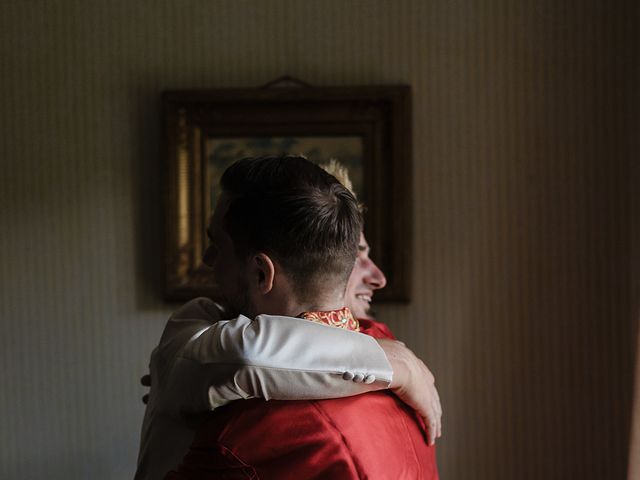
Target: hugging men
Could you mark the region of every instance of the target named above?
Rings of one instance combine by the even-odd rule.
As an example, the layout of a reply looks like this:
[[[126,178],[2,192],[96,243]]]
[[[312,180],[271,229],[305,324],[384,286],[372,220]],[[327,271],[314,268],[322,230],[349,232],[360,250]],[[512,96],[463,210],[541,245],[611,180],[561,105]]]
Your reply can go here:
[[[393,338],[387,327],[371,320],[355,318],[345,306],[345,288],[355,261],[362,229],[362,217],[354,196],[332,176],[303,158],[286,156],[243,160],[231,166],[220,180],[223,192],[208,230],[211,242],[205,257],[221,287],[228,307],[239,316],[231,321],[224,321],[215,303],[199,298],[182,307],[169,321],[151,361],[153,384],[145,418],[137,478],[163,478],[168,470],[179,469],[166,478],[203,478],[212,471],[220,478],[437,478],[434,448],[425,441],[422,415],[434,424],[425,426],[433,438],[439,431],[439,403],[429,388],[426,367]],[[318,399],[344,396],[333,400],[265,401],[261,399]],[[391,388],[421,415],[399,400],[387,387]],[[195,414],[214,409],[205,420]],[[192,448],[178,469],[178,464],[190,444]],[[230,399],[259,398],[227,404]]]

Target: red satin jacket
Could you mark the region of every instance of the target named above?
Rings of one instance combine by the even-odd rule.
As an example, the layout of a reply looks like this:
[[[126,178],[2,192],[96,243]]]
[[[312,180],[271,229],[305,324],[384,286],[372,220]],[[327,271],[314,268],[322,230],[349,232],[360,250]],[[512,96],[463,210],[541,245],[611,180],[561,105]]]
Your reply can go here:
[[[438,475],[434,448],[427,445],[422,421],[389,391],[385,390],[339,399],[311,401],[265,401],[258,399],[234,402],[215,411],[197,432],[192,447],[177,472],[168,473],[167,480],[242,479],[264,479],[291,480],[322,479],[330,480],[351,479],[395,480],[410,479],[438,480]],[[394,338],[386,325],[369,320],[360,320],[360,331],[377,338]]]

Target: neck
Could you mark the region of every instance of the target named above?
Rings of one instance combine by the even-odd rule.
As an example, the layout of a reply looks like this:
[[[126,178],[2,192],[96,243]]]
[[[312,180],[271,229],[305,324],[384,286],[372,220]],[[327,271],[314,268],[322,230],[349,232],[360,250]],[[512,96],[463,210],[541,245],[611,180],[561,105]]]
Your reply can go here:
[[[333,302],[311,303],[298,306],[298,313],[294,316],[298,316],[301,312],[317,312],[339,310],[345,307],[343,298],[341,300]]]
[[[284,315],[289,316],[296,317],[305,312],[313,312],[339,310],[345,306],[344,299],[344,295],[318,298],[307,299],[301,302],[293,300],[289,300],[286,306]]]
[[[326,285],[332,282],[326,282],[323,289],[319,294],[313,295],[308,295],[303,298],[304,301],[300,302],[296,306],[297,311],[296,316],[303,312],[316,312],[337,310],[342,309],[345,305],[345,288],[343,284],[342,287],[327,288]]]
[[[258,314],[269,314],[296,317],[305,312],[329,311],[338,310],[344,307],[345,305],[343,292],[323,292],[323,295],[316,295],[303,298],[299,300],[289,291],[271,295],[268,301],[260,306],[256,305],[257,309],[254,316]]]
[[[345,306],[345,296],[346,284],[339,278],[325,278],[308,287],[308,291],[300,295],[293,286],[290,278],[281,272],[274,277],[273,287],[267,292],[262,293],[255,290],[250,296],[252,318],[260,314],[278,315],[296,317],[305,312],[312,312],[338,310]]]

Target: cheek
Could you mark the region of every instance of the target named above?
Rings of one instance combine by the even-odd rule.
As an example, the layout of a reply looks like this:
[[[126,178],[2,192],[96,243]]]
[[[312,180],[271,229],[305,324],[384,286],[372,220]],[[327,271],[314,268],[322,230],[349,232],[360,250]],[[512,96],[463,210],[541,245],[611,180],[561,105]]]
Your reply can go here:
[[[347,293],[351,294],[355,293],[356,288],[363,282],[364,271],[361,260],[357,260],[355,265],[349,278],[347,285]]]

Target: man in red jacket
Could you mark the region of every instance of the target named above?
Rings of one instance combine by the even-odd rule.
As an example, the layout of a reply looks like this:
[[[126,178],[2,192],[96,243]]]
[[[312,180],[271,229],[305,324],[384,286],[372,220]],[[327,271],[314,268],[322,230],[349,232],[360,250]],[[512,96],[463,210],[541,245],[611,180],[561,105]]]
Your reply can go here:
[[[204,259],[213,269],[229,304],[250,318],[260,314],[295,316],[332,327],[337,326],[379,338],[394,338],[387,327],[372,320],[357,320],[343,304],[346,283],[353,266],[363,221],[354,197],[334,178],[306,160],[294,157],[273,157],[238,161],[226,171],[221,180],[223,194],[209,226],[211,244]],[[422,423],[412,410],[387,391],[333,400],[305,401],[274,401],[252,400],[234,403],[216,410],[198,431],[190,452],[177,472],[166,478],[274,478],[278,479],[337,478],[405,478],[438,479],[434,447],[427,444]],[[348,370],[344,375],[355,381],[367,383],[376,379]]]

